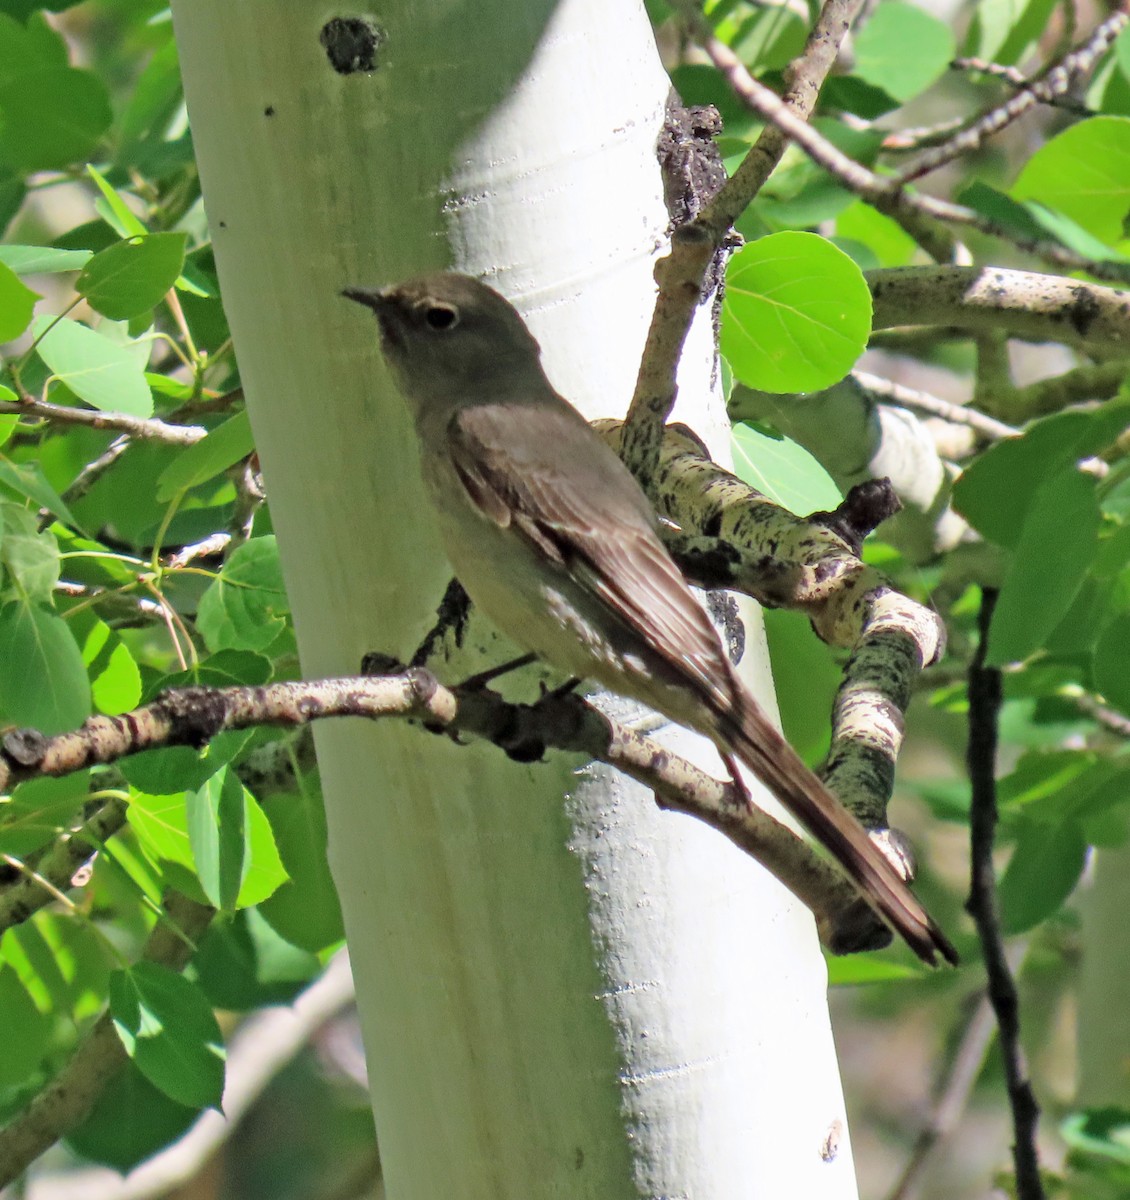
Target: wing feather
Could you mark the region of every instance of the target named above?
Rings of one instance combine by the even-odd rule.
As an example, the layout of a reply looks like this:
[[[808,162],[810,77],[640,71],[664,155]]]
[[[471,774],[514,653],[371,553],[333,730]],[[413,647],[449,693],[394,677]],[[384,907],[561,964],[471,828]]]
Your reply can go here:
[[[535,447],[515,436],[513,423],[526,415],[525,406],[498,405],[469,407],[455,415],[447,431],[453,465],[468,494],[481,513],[501,527],[509,527],[538,547],[544,556],[564,569],[626,630],[630,632],[671,670],[690,680],[724,710],[732,705],[732,695],[723,689],[732,676],[717,634],[659,537],[654,512],[638,484],[609,447],[573,409],[538,407],[535,411],[541,434]]]

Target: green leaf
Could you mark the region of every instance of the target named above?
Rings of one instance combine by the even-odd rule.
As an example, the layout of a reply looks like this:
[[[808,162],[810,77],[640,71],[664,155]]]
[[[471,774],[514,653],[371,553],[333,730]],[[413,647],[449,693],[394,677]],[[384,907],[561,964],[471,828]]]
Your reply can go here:
[[[1079,1152],[1125,1166],[1130,1166],[1130,1109],[1113,1106],[1090,1108],[1073,1113],[1060,1126],[1061,1135],[1073,1152]],[[1107,1192],[1107,1196],[1114,1196],[1114,1192]]]
[[[242,882],[245,863],[245,809],[242,785],[235,774],[225,769],[210,778],[200,790],[190,792],[185,796],[189,836],[197,872],[203,889],[210,902],[223,912],[233,912]]]
[[[791,512],[802,515],[835,509],[843,499],[839,489],[820,462],[799,444],[786,437],[769,432],[750,422],[741,422],[733,427],[734,472],[739,478]]]
[[[16,4],[11,0],[5,0],[0,6],[0,83],[7,83],[28,70],[67,65],[67,53],[65,44],[59,36],[41,24],[34,30],[25,28],[26,11],[17,19],[10,15],[13,7],[28,9],[36,7],[32,2]]]
[[[133,786],[157,797],[200,787],[238,754],[252,737],[252,731],[242,730],[217,734],[200,751],[188,746],[172,746],[149,750],[131,756],[119,763],[122,774]],[[199,682],[207,684],[209,680],[202,676]],[[226,686],[232,681],[226,680],[217,686]]]
[[[326,856],[327,834],[324,809],[320,795],[311,782],[305,781],[299,792],[263,797],[262,807],[269,820],[284,868],[289,878],[258,908],[258,912],[285,941],[310,952],[317,953],[338,942],[345,936],[336,888],[330,872]]]
[[[131,790],[128,811],[128,823],[135,832],[143,850],[154,863],[170,862],[195,872],[195,864],[188,834],[184,794],[155,795]]]
[[[150,417],[153,411],[153,399],[144,375],[144,364],[139,364],[131,348],[117,345],[98,332],[68,319],[61,319],[47,332],[53,318],[43,316],[34,323],[35,334],[42,337],[37,346],[38,353],[57,378],[88,404],[103,411],[120,412],[139,417]]]
[[[141,679],[137,663],[127,647],[113,630],[90,609],[85,609],[69,619],[69,623],[80,645],[91,683],[92,699],[98,711],[111,715],[121,714],[137,706],[141,695]]]
[[[196,870],[205,893],[213,905],[226,912],[267,899],[287,878],[269,824],[253,796],[244,788],[235,773],[225,770],[212,777],[201,789],[186,795],[186,814]]]
[[[321,975],[322,966],[315,955],[287,942],[263,919],[260,908],[241,909],[231,920],[212,923],[193,961],[197,981],[214,1007],[240,1012],[265,1005],[290,1003],[310,981]]]
[[[810,233],[791,232],[771,235],[743,248],[729,260],[720,346],[736,377],[749,386],[772,392],[811,391],[827,387],[844,377],[864,349],[871,327],[871,296],[862,272],[850,258],[825,239]]]
[[[40,1066],[49,1048],[51,1031],[55,1019],[49,1014],[41,1013],[32,1000],[27,990],[13,969],[5,966],[0,972],[0,1012],[4,1013],[5,1051],[0,1057],[0,1089],[8,1090],[28,1082]]]
[[[958,202],[973,209],[1019,237],[1031,240],[1040,240],[1044,232],[1027,205],[1023,204],[980,180],[975,180],[958,194]]]
[[[195,389],[193,385],[155,372],[146,372],[146,380],[154,393],[168,397],[181,403],[185,403],[193,398],[195,394]]]
[[[86,169],[88,174],[98,187],[105,203],[105,210],[99,210],[102,216],[118,234],[120,238],[145,237],[149,231],[99,171],[92,165],[88,164]]]
[[[203,594],[198,605],[197,626],[212,651],[228,648],[262,650],[269,646],[283,629],[289,609],[283,584],[276,539],[271,535],[252,539],[236,549],[218,577]]]
[[[255,797],[243,789],[246,810],[244,825],[247,841],[243,882],[237,897],[237,907],[242,908],[261,904],[269,899],[290,878],[281,859],[270,822]]]
[[[64,67],[53,67],[23,72],[0,85],[0,159],[13,168],[24,171],[58,170],[93,157],[102,136],[110,126],[112,115],[106,90],[100,79],[90,72]]]
[[[36,15],[40,15],[44,5],[43,0],[3,0],[0,9],[9,19],[14,18],[21,22],[27,21],[30,17],[33,21]],[[51,11],[61,12],[82,2],[82,0],[51,0],[50,7]]]
[[[92,256],[91,251],[22,245],[0,245],[0,262],[6,265],[18,275],[45,274],[80,270]]]
[[[784,69],[803,48],[808,26],[796,13],[784,7],[754,8],[743,6],[733,16],[728,6],[719,6],[714,12],[726,11],[727,15],[714,26],[717,36],[729,46],[750,69],[758,73]]]
[[[171,1098],[186,1106],[219,1108],[223,1093],[225,1056],[222,1035],[211,1008],[198,988],[180,975],[156,963],[141,961],[128,970],[115,971],[110,980],[110,1008],[115,1028],[128,1055],[149,1081]]]
[[[58,543],[50,532],[40,530],[35,515],[15,502],[1,502],[0,507],[0,521],[3,531],[3,539],[0,545],[0,557],[10,577],[17,581],[20,591],[34,601],[49,602],[60,576],[60,559]]]
[[[1130,715],[1130,612],[1119,612],[1104,625],[1096,643],[1092,665],[1095,685],[1107,702]]]
[[[1016,64],[1046,31],[1059,0],[980,0],[976,8],[966,47],[967,55],[1007,65]]]
[[[1035,201],[1027,201],[1024,206],[1041,232],[1080,255],[1097,260],[1110,259],[1127,261],[1127,254],[1096,237],[1070,218],[1059,212]]]
[[[885,0],[874,11],[855,39],[855,75],[874,87],[881,88],[897,100],[905,102],[926,89],[946,71],[955,54],[956,46],[949,26],[920,8],[900,0]]]
[[[178,457],[158,478],[156,494],[160,502],[169,502],[179,494],[213,478],[252,452],[255,445],[246,411],[241,411],[211,431],[200,441],[184,449]]]
[[[68,1020],[82,1022],[98,1014],[104,1005],[112,961],[105,938],[88,923],[63,914],[41,911],[30,920],[7,930],[0,946],[0,957],[13,967],[39,1010],[51,1014],[56,1021]]]
[[[177,1103],[151,1084],[131,1061],[123,1069],[109,1078],[91,1113],[81,1125],[66,1135],[66,1144],[85,1158],[125,1173],[140,1162],[177,1141],[198,1118],[198,1109]]]
[[[96,310],[115,320],[123,320],[148,311],[160,302],[173,286],[183,267],[187,235],[180,233],[155,233],[117,243],[98,253],[89,261],[76,283],[76,288]]]
[[[167,144],[164,137],[166,130],[183,103],[183,93],[175,43],[170,33],[165,44],[155,51],[131,90],[120,124],[121,149],[118,157],[123,164],[142,165]]]
[[[66,504],[46,479],[40,466],[36,462],[16,463],[0,457],[0,487],[8,488],[18,496],[29,500],[39,508],[44,509],[74,528],[81,528],[80,524],[71,512]]]
[[[57,838],[76,817],[89,792],[89,771],[81,771],[63,778],[37,777],[18,785],[9,800],[0,807],[0,850],[23,858]]]
[[[1007,548],[1017,544],[1028,508],[1041,484],[1051,476],[1110,445],[1130,423],[1130,405],[1125,398],[1117,398],[1089,412],[1074,411],[1057,414],[1031,424],[1022,437],[1001,440],[977,458],[955,483],[953,494],[954,507],[985,537]]]
[[[1003,931],[1007,936],[1024,932],[1055,913],[1075,888],[1085,866],[1087,845],[1076,823],[1070,821],[1055,825],[1032,821],[1023,823],[1017,842],[998,889]]]
[[[1130,117],[1099,116],[1072,125],[1039,148],[1028,161],[1011,189],[1011,194],[1018,200],[1035,200],[1062,213],[1104,243],[1113,244],[1125,237],[1124,223],[1130,210]]]
[[[48,735],[77,728],[91,713],[90,687],[81,653],[69,628],[57,614],[36,604],[17,599],[7,602],[0,610],[0,718],[17,725],[33,727]]]
[[[1003,584],[992,621],[987,659],[990,665],[999,666],[1024,659],[1039,649],[1068,609],[1095,559],[1100,518],[1093,477],[1071,469],[1054,476],[1037,492],[1027,516]]]
[[[25,331],[30,323],[35,304],[40,297],[24,285],[10,267],[0,262],[0,342],[7,342],[16,338]]]
[[[899,107],[899,101],[881,87],[874,86],[853,75],[832,75],[821,91],[821,103],[835,109],[842,109],[869,121],[874,121]]]
[[[814,635],[810,622],[803,614],[782,609],[766,609],[763,614],[770,660],[777,685],[777,702],[783,731],[790,742],[807,762],[813,764],[826,755],[830,742],[832,707],[843,677],[827,646]]]
[[[892,219],[879,212],[863,201],[857,201],[838,215],[836,219],[836,231],[838,236],[861,243],[869,248],[878,259],[878,265],[886,268],[902,266],[910,264],[918,252],[917,242]]]
[[[923,978],[924,971],[920,968],[869,955],[853,954],[842,956],[827,956],[828,986],[838,987],[849,986],[862,986]]]

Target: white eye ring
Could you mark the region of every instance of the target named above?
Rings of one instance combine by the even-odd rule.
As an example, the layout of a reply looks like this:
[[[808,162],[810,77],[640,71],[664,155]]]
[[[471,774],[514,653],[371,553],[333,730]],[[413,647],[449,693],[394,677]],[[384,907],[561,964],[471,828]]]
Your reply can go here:
[[[459,324],[459,312],[453,305],[437,301],[426,304],[423,315],[425,323],[432,329],[438,331],[447,331]]]

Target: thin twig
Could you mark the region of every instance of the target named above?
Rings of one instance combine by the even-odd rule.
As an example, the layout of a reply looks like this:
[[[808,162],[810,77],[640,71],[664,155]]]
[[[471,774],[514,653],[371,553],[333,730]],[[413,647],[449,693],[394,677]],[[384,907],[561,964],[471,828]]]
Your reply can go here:
[[[1036,1144],[1039,1110],[1032,1088],[1020,1039],[1019,1001],[1015,983],[1005,955],[993,861],[996,825],[998,819],[995,770],[1002,691],[1000,669],[985,666],[989,630],[997,596],[995,589],[983,589],[979,620],[979,642],[969,673],[969,695],[967,765],[971,787],[971,885],[966,907],[976,924],[988,976],[988,994],[997,1022],[1014,1132],[1013,1154],[1018,1200],[1045,1200]]]
[[[126,806],[119,798],[109,798],[80,827],[59,838],[36,860],[34,874],[25,874],[0,890],[0,932],[26,921],[37,911],[56,898],[60,892],[72,886],[74,876],[100,846],[124,825],[126,818]]]
[[[1078,708],[1110,732],[1126,739],[1130,739],[1130,718],[1098,702],[1094,697],[1086,692],[1073,697]]]
[[[900,186],[917,180],[966,153],[978,149],[985,140],[999,132],[1038,104],[1057,100],[1093,70],[1099,59],[1130,20],[1130,13],[1118,10],[1099,25],[1087,40],[1056,63],[1051,64],[1033,80],[1025,83],[1015,95],[977,117],[965,128],[940,145],[926,152],[894,177]]]
[[[101,455],[87,463],[63,493],[62,497],[66,503],[71,504],[85,496],[95,484],[125,453],[133,443],[129,435],[122,435],[114,440]]]
[[[928,1122],[920,1132],[901,1176],[886,1200],[913,1200],[921,1190],[927,1164],[939,1145],[956,1127],[965,1108],[982,1068],[996,1029],[995,1018],[987,997],[983,997],[976,1005],[955,1052],[948,1073]]]
[[[998,440],[1018,436],[1019,430],[969,407],[947,401],[918,389],[911,388],[857,369],[851,375],[866,392],[880,402],[898,405],[926,415],[940,418],[952,423],[969,426],[989,440]]]
[[[202,439],[207,432],[203,427],[175,425],[156,418],[143,418],[120,412],[107,412],[60,405],[26,395],[17,401],[0,401],[0,413],[36,417],[57,424],[81,425],[96,429],[117,430],[137,439],[154,440],[176,445],[190,445]]]

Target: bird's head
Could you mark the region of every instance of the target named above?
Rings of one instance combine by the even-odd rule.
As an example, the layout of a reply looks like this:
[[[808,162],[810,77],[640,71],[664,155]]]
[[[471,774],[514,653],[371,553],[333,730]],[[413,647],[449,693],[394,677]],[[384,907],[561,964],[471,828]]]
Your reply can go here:
[[[416,401],[448,395],[453,388],[478,393],[482,384],[491,391],[504,389],[507,382],[539,371],[539,346],[512,305],[493,289],[468,276],[454,273],[437,273],[378,290],[347,287],[341,295],[371,309],[378,319],[383,353],[410,399]]]

